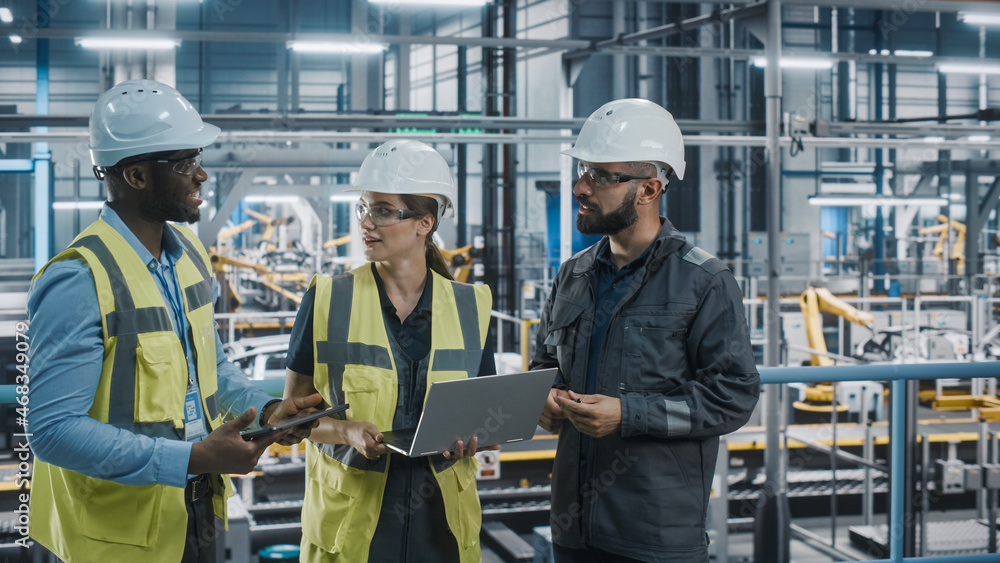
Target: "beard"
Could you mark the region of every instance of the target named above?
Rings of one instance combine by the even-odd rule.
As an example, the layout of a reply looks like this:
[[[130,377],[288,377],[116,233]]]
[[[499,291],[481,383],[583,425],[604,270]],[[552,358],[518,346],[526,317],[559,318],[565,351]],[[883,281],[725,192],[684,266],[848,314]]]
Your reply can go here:
[[[197,223],[200,219],[200,209],[196,208],[192,209],[183,201],[179,201],[178,197],[170,197],[170,194],[163,194],[161,193],[145,200],[144,210],[146,216],[153,220],[192,224]]]
[[[637,211],[635,205],[635,198],[638,189],[638,185],[633,185],[627,192],[619,206],[611,212],[592,215],[577,214],[576,223],[577,228],[582,234],[589,235],[595,234],[613,236],[634,225],[638,219]]]
[[[177,183],[175,179],[165,176],[158,176],[156,180],[154,189],[147,189],[142,200],[144,215],[152,220],[194,224],[200,220],[200,208],[192,208],[188,201],[189,187]]]

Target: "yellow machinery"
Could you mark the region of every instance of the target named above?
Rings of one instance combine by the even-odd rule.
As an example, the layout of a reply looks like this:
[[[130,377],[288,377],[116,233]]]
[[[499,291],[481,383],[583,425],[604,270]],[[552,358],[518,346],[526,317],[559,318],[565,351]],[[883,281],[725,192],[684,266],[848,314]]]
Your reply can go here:
[[[440,251],[446,261],[449,265],[453,276],[456,281],[463,282],[467,281],[471,273],[473,264],[473,259],[472,255],[473,245],[470,244],[456,249],[449,249],[441,248]]]
[[[943,260],[943,256],[945,243],[950,237],[950,232],[953,228],[956,232],[956,239],[951,248],[950,258],[956,260],[960,271],[964,269],[964,263],[965,259],[964,248],[966,241],[966,227],[963,223],[949,219],[945,216],[940,214],[936,216],[940,224],[935,226],[920,228],[918,233],[922,235],[935,234],[939,234],[939,238],[933,250],[933,254]]]
[[[874,318],[870,313],[861,311],[838,298],[825,288],[809,287],[800,295],[800,306],[803,313],[809,347],[820,352],[826,352],[827,348],[823,334],[821,312],[827,312],[841,317],[849,321],[871,328]],[[832,366],[836,363],[833,359],[819,354],[811,354],[811,366]]]
[[[262,240],[266,245],[266,252],[275,252],[276,248],[270,241],[277,227],[281,225],[287,225],[294,222],[294,217],[280,218],[276,219],[248,208],[244,211],[258,220],[261,224],[265,225],[265,230],[262,236]]]
[[[328,240],[322,244],[323,249],[328,249],[335,248],[342,245],[350,243],[351,239],[352,239],[351,235],[346,235],[341,237],[333,239]]]
[[[833,295],[829,290],[819,287],[809,287],[800,295],[800,306],[803,313],[808,343],[811,349],[821,352],[828,352],[823,331],[821,311],[839,316],[851,322],[865,326],[870,330],[875,318],[872,314],[859,310]],[[805,389],[804,401],[794,401],[792,407],[803,416],[810,417],[819,415],[828,417],[833,409],[832,404],[834,393],[833,384],[818,384]],[[836,361],[829,357],[819,354],[810,354],[810,364],[814,366],[836,366]],[[837,403],[837,413],[844,413],[849,409],[846,403]]]

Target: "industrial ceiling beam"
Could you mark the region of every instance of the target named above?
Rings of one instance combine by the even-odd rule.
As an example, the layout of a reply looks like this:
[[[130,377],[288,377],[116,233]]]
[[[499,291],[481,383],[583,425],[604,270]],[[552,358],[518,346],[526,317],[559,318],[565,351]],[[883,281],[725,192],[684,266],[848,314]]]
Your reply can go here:
[[[572,135],[548,135],[464,133],[409,133],[294,131],[284,132],[262,131],[235,131],[221,133],[215,143],[243,144],[311,142],[322,143],[379,143],[394,139],[413,139],[430,143],[483,144],[549,144],[572,143],[576,137]],[[967,139],[935,140],[930,141],[920,138],[803,137],[801,141],[805,148],[920,148],[932,150],[1000,150],[1000,139],[985,141],[971,141]],[[761,147],[766,145],[765,137],[749,135],[685,135],[685,144],[691,146]],[[46,141],[56,143],[87,142],[87,132],[37,133],[13,133],[0,133],[0,143],[22,143]],[[792,137],[784,136],[779,139],[780,146],[787,147],[792,144]]]
[[[528,130],[549,130],[580,129],[586,118],[558,119],[544,119],[496,116],[445,116],[441,115],[409,116],[354,114],[311,114],[207,114],[202,116],[203,120],[218,126],[225,131],[252,129],[270,132],[317,129],[333,134],[332,128],[347,131],[360,128],[377,129],[406,128],[429,129]],[[38,126],[87,128],[89,117],[84,115],[0,115],[0,131],[6,129],[15,131]],[[679,119],[678,124],[684,132],[748,133],[763,130],[763,123],[729,120],[713,120]]]
[[[767,2],[763,1],[737,7],[714,11],[684,20],[595,42],[587,47],[566,53],[563,58],[568,59],[585,58],[604,49],[643,41],[660,39],[678,33],[711,24],[728,22],[739,17],[758,16],[765,12]]]
[[[794,5],[855,8],[873,10],[879,9],[888,10],[953,13],[959,11],[998,12],[998,6],[988,0],[924,0],[916,2],[912,5],[895,0],[784,0],[783,5]],[[704,0],[637,0],[649,4],[659,4],[666,3],[677,4],[704,3]],[[739,6],[758,3],[758,0],[729,0],[725,3]],[[598,0],[607,3],[615,2],[621,0]]]

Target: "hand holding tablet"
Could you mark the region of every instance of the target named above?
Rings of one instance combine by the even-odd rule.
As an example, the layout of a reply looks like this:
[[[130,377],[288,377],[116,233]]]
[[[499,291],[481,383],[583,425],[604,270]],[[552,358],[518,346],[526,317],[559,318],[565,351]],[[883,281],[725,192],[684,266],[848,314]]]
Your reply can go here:
[[[273,425],[266,425],[257,430],[240,432],[244,440],[250,440],[264,436],[290,428],[298,426],[345,411],[349,408],[348,403],[327,409],[300,414],[286,418]]]

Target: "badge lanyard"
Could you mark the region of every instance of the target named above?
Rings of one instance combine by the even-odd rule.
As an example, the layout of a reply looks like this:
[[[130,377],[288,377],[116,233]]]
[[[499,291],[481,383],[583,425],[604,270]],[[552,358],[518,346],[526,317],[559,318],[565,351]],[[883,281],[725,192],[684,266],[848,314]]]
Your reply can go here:
[[[186,442],[202,437],[207,434],[203,420],[202,408],[198,388],[192,374],[188,373],[188,384],[184,404],[184,416],[185,436]],[[155,272],[166,290],[167,295],[174,312],[175,321],[180,324],[182,338],[181,339],[185,354],[185,367],[187,367],[187,358],[190,354],[190,347],[187,336],[188,331],[186,315],[182,304],[182,300],[175,290],[180,284],[168,284],[162,272],[162,267],[158,266]]]

